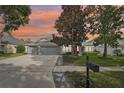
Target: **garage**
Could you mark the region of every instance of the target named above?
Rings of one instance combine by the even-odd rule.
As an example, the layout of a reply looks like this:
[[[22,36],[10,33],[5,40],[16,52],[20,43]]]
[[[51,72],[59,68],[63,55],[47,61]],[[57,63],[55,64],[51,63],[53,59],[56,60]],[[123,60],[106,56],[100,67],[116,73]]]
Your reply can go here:
[[[37,52],[41,55],[59,55],[60,53],[60,49],[55,43],[48,41],[43,41],[39,42],[38,46],[39,45],[38,51],[40,52]]]

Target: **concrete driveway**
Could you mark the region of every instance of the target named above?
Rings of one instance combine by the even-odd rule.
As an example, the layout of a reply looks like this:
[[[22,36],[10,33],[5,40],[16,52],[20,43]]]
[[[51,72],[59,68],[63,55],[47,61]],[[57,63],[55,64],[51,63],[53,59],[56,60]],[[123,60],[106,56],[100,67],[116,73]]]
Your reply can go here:
[[[55,87],[52,74],[52,70],[53,70],[57,60],[58,56],[59,55],[26,55],[22,56],[13,58],[6,59],[4,60],[0,60],[0,87],[7,88],[51,88]]]

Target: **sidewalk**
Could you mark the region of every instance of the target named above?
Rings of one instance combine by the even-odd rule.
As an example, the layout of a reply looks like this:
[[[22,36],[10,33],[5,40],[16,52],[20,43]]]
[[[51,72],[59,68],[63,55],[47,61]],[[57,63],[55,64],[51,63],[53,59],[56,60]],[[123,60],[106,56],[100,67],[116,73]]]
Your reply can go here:
[[[69,71],[70,72],[77,71],[81,72],[79,71],[86,71],[86,67],[84,66],[56,66],[53,71],[54,72],[64,72]],[[120,66],[116,67],[114,66],[110,66],[112,67],[100,67],[100,72],[107,71],[124,71],[124,66]]]

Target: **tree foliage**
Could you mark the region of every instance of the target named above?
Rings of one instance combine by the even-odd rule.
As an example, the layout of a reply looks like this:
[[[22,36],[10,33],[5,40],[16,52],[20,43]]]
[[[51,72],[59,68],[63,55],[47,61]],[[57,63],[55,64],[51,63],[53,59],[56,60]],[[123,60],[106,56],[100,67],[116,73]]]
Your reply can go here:
[[[74,41],[72,42],[74,43],[78,43],[79,36],[82,31],[81,30],[83,29],[82,24],[83,20],[80,19],[84,18],[82,16],[82,12],[80,8],[80,6],[62,6],[63,12],[62,11],[61,15],[57,21],[56,19],[55,25],[55,29],[56,27],[58,32],[62,32],[63,38],[64,36],[63,40],[64,38],[66,42],[70,41]],[[71,43],[73,43],[71,42],[69,42]]]
[[[102,5],[104,6],[95,6],[95,10],[94,11],[98,12],[94,15],[96,16],[93,16],[91,21],[92,21],[91,25],[92,25],[96,24],[91,32],[91,33],[96,34],[98,34],[98,36],[94,41],[96,42],[93,44],[97,45],[102,44],[104,45],[104,51],[103,56],[106,57],[107,55],[107,46],[116,47],[119,45],[118,40],[119,39],[121,38],[122,32],[119,31],[121,27],[122,28],[124,25],[124,15],[123,17],[124,10],[124,6],[120,6],[104,5],[106,6]]]
[[[1,4],[0,9],[0,17],[2,17],[4,21],[5,28],[2,30],[5,32],[14,31],[12,30],[16,30],[21,26],[25,26],[23,25],[28,24],[29,20],[29,16],[31,13],[31,11],[30,6],[24,5],[10,5],[2,6]]]
[[[87,23],[88,21],[89,14],[91,13],[92,9],[95,6],[87,6],[85,9],[83,6],[75,5],[77,6],[72,5],[70,6],[62,6],[62,10],[63,10],[59,18],[58,17],[58,21],[57,19],[55,23],[55,29],[56,27],[57,31],[63,35],[63,44],[69,45],[69,44],[73,46],[80,45],[81,45],[81,42],[86,40],[87,39],[86,35],[88,31]]]

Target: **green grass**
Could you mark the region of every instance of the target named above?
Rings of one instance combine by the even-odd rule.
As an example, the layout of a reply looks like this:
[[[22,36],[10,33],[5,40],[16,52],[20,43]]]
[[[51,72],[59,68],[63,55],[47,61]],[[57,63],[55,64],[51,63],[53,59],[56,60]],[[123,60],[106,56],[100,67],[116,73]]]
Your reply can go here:
[[[101,57],[99,56],[95,53],[89,53],[87,54],[89,57],[91,62],[92,62],[101,66],[124,66],[124,56],[109,56],[106,58]],[[85,64],[86,60],[86,54],[84,54],[81,56],[77,56],[67,55],[63,55],[64,65],[85,65],[86,63]]]
[[[13,54],[9,53],[10,54],[0,54],[0,60],[7,59],[8,58],[20,56],[25,55],[25,53],[17,53]]]
[[[124,72],[100,72],[98,73],[90,72],[90,87],[99,88],[124,88]],[[65,74],[67,78],[73,86],[78,88],[82,87],[86,87],[86,73],[84,72],[69,72],[65,73]]]

